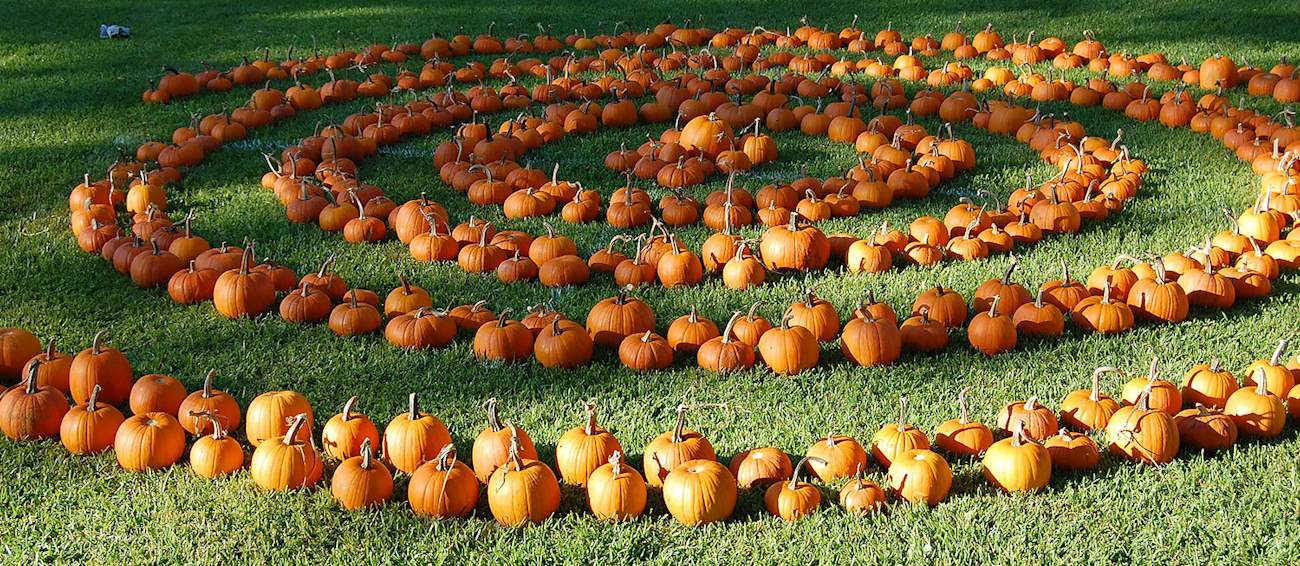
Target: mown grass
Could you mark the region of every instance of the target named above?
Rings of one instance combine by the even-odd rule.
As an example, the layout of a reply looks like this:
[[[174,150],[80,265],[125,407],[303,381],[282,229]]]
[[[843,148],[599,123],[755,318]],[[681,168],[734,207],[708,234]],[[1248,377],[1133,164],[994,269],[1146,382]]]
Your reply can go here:
[[[248,92],[199,97],[161,108],[139,104],[138,93],[162,64],[232,63],[261,46],[352,44],[466,28],[530,31],[539,20],[562,30],[627,19],[637,27],[703,13],[711,26],[795,25],[800,14],[774,3],[672,2],[649,5],[567,2],[545,4],[291,3],[276,6],[193,3],[0,4],[12,25],[0,44],[0,284],[0,322],[59,337],[65,351],[82,348],[97,329],[108,328],[140,373],[169,373],[195,388],[207,368],[218,368],[221,384],[245,402],[261,391],[291,387],[310,397],[321,420],[356,393],[364,411],[382,423],[400,410],[408,391],[417,390],[465,448],[484,425],[479,405],[490,395],[503,399],[503,413],[530,431],[548,461],[559,434],[579,420],[578,399],[600,398],[602,417],[638,463],[643,444],[671,426],[671,407],[682,398],[726,405],[690,416],[725,459],[746,448],[771,445],[796,455],[831,429],[865,439],[893,416],[899,394],[912,398],[912,421],[927,429],[954,415],[956,390],[973,386],[972,411],[988,423],[1002,403],[1036,394],[1054,405],[1101,364],[1141,371],[1154,353],[1166,360],[1170,378],[1214,355],[1239,370],[1300,328],[1300,276],[1285,275],[1271,298],[1169,327],[1146,326],[1117,339],[1069,333],[1063,340],[1025,343],[1014,353],[989,360],[961,346],[882,369],[856,369],[830,348],[817,369],[789,379],[758,370],[720,377],[678,363],[671,371],[631,375],[608,352],[580,371],[548,371],[532,363],[504,367],[476,362],[465,339],[443,352],[412,354],[395,350],[377,337],[339,340],[322,327],[299,328],[272,317],[247,323],[223,320],[210,306],[176,307],[161,292],[141,292],[97,259],[80,253],[67,233],[66,192],[86,170],[98,170],[143,140],[163,137],[192,113],[237,104]],[[1300,446],[1291,427],[1280,440],[1244,443],[1218,456],[1187,452],[1167,467],[1142,467],[1107,457],[1094,473],[1056,476],[1043,494],[999,495],[980,477],[978,462],[953,462],[957,479],[951,499],[933,510],[896,504],[880,515],[856,519],[831,506],[793,525],[765,517],[759,494],[747,494],[732,522],[698,529],[681,527],[655,502],[647,518],[612,526],[591,519],[580,493],[568,491],[558,517],[523,531],[498,527],[488,518],[441,522],[418,519],[404,506],[404,479],[394,503],[374,512],[346,513],[324,491],[267,495],[241,475],[210,483],[181,467],[141,476],[121,472],[112,456],[71,458],[55,443],[0,443],[0,562],[335,562],[835,562],[896,563],[1297,562]],[[275,199],[257,186],[261,144],[282,145],[309,132],[317,117],[303,117],[218,153],[188,176],[173,208],[196,210],[203,234],[215,241],[253,236],[276,261],[305,268],[338,251],[338,271],[356,286],[386,291],[404,271],[443,304],[486,298],[496,309],[545,302],[576,317],[613,290],[608,278],[557,292],[530,285],[504,288],[493,279],[467,276],[450,266],[416,264],[398,242],[352,247],[311,227],[288,226]],[[1112,50],[1158,50],[1194,61],[1218,51],[1269,64],[1295,52],[1295,4],[1147,2],[1137,15],[1129,3],[1105,2],[1042,7],[1032,3],[871,5],[833,2],[807,7],[811,20],[842,27],[857,12],[868,30],[892,21],[906,35],[942,33],[963,17],[969,29],[993,21],[1008,36],[1037,30],[1073,40],[1081,29],[1094,29]],[[1123,126],[1131,147],[1153,167],[1140,196],[1125,213],[1072,238],[1049,239],[1026,253],[1018,279],[1033,285],[1054,276],[1062,258],[1082,274],[1118,253],[1179,250],[1221,227],[1220,207],[1240,209],[1253,197],[1257,180],[1213,140],[1187,131],[1133,123],[1108,112],[1047,105],[1050,111],[1071,111],[1099,136]],[[772,317],[809,284],[845,312],[870,289],[902,310],[924,286],[940,282],[967,294],[1005,266],[1005,257],[860,278],[837,272],[781,279],[748,293],[725,292],[716,281],[685,290],[638,290],[655,308],[662,325],[694,304],[715,321],[757,300]],[[896,223],[947,209],[959,194],[983,189],[1002,198],[1030,170],[1047,173],[1023,146],[964,127],[980,156],[978,169],[946,185],[928,200],[829,224],[826,230],[865,232],[886,218]],[[443,134],[398,146],[366,165],[366,176],[400,201],[427,189],[460,219],[472,212],[466,202],[438,181],[426,158]],[[607,194],[621,182],[599,166],[605,152],[660,130],[642,127],[573,139],[534,153],[537,165],[559,162],[568,175]],[[849,149],[787,133],[778,137],[783,158],[743,183],[793,175],[804,162],[815,175],[838,173],[852,161]],[[588,254],[609,238],[608,226],[564,227]],[[131,24],[136,38],[118,43],[93,39],[101,22]],[[322,112],[338,118],[361,107],[354,104]],[[693,228],[682,235],[696,245],[706,232]],[[536,233],[539,222],[514,224]]]

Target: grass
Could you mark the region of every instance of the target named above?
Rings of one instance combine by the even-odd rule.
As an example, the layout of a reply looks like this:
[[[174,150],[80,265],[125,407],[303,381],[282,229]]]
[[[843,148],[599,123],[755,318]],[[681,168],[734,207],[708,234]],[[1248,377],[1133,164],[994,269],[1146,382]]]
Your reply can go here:
[[[771,445],[796,455],[831,429],[864,440],[893,417],[899,394],[911,396],[912,421],[927,429],[954,415],[956,390],[973,386],[972,414],[989,423],[1002,403],[1036,394],[1054,405],[1102,364],[1141,372],[1154,353],[1166,360],[1170,378],[1214,355],[1238,371],[1300,328],[1300,277],[1290,273],[1270,298],[1168,327],[1145,326],[1118,339],[1069,333],[1063,340],[1025,343],[1012,354],[989,360],[962,346],[881,369],[857,369],[829,349],[817,369],[789,379],[759,370],[718,377],[679,363],[670,371],[634,376],[606,352],[578,372],[479,364],[463,339],[442,352],[413,354],[394,350],[378,337],[339,340],[322,327],[297,328],[272,317],[252,322],[224,321],[209,305],[182,309],[158,292],[141,292],[99,260],[79,252],[67,232],[66,194],[86,170],[98,170],[143,140],[163,137],[192,113],[237,104],[248,92],[201,96],[161,108],[139,104],[139,92],[161,65],[230,64],[261,46],[354,44],[466,29],[476,33],[494,18],[507,30],[530,31],[534,21],[595,30],[591,4],[571,1],[507,5],[392,3],[363,7],[341,2],[293,2],[273,7],[210,2],[138,6],[128,3],[5,3],[14,25],[0,42],[0,221],[0,325],[24,326],[43,336],[59,335],[64,351],[81,349],[96,330],[107,327],[140,373],[169,373],[195,388],[207,368],[218,368],[220,384],[245,402],[262,391],[290,387],[308,395],[322,421],[356,393],[363,411],[383,422],[401,410],[407,391],[417,390],[465,448],[484,425],[480,405],[489,395],[503,399],[502,413],[530,431],[547,461],[561,432],[580,420],[579,399],[599,397],[604,419],[639,463],[641,446],[671,425],[673,405],[682,398],[726,405],[691,416],[725,459],[746,448]],[[580,492],[567,491],[558,517],[524,531],[500,528],[489,519],[438,522],[416,518],[404,503],[405,480],[399,480],[397,502],[375,511],[346,513],[321,489],[285,494],[264,494],[242,473],[221,482],[201,480],[183,466],[141,476],[121,472],[112,456],[72,458],[55,443],[1,443],[0,561],[159,563],[191,562],[742,562],[989,563],[1056,562],[1297,563],[1300,445],[1290,427],[1279,440],[1247,441],[1217,456],[1186,451],[1171,465],[1150,469],[1107,457],[1094,473],[1057,475],[1043,494],[999,495],[980,476],[978,462],[955,461],[956,484],[949,500],[933,510],[896,504],[880,515],[854,519],[831,505],[795,524],[766,517],[759,493],[745,494],[733,521],[696,530],[675,524],[656,501],[646,518],[613,527],[590,518]],[[360,247],[284,221],[280,205],[258,186],[261,147],[277,147],[303,136],[317,119],[305,117],[255,134],[249,142],[221,151],[188,176],[172,207],[197,211],[200,230],[214,242],[252,236],[278,261],[306,269],[337,250],[339,271],[352,285],[385,291],[406,271],[441,304],[487,298],[495,308],[545,302],[575,317],[612,292],[608,279],[556,292],[529,285],[506,288],[447,266],[417,264],[396,241]],[[812,21],[841,26],[857,11],[870,31],[890,21],[906,35],[943,33],[962,17],[972,28],[994,21],[1006,35],[1036,30],[1073,40],[1082,29],[1094,29],[1111,50],[1151,50],[1196,61],[1218,51],[1270,65],[1282,55],[1300,56],[1289,25],[1300,13],[1292,3],[1147,2],[1137,15],[1126,2],[1079,3],[1049,7],[1014,2],[993,11],[976,2],[870,6],[830,1],[809,10]],[[1073,238],[1047,240],[1026,253],[1018,278],[1033,285],[1054,276],[1062,258],[1081,272],[1122,253],[1182,249],[1222,226],[1218,208],[1241,209],[1254,195],[1257,179],[1213,140],[1187,131],[1133,123],[1108,112],[1047,105],[1048,110],[1073,112],[1095,135],[1125,128],[1128,142],[1153,168],[1130,210]],[[691,289],[639,291],[660,315],[661,327],[694,304],[716,322],[757,300],[771,317],[809,284],[845,312],[870,289],[902,310],[925,285],[941,282],[966,294],[1005,266],[1005,257],[859,278],[838,272],[778,280],[750,292],[724,292],[715,280]],[[924,200],[828,225],[862,234],[885,218],[896,223],[946,210],[959,194],[982,189],[1003,197],[1031,170],[1046,175],[1025,147],[963,128],[979,153],[979,167]],[[461,219],[470,212],[467,203],[438,181],[426,158],[444,134],[397,146],[367,164],[364,174],[400,202],[426,189]],[[795,25],[799,15],[777,5],[704,2],[602,5],[606,19],[628,19],[641,28],[662,18],[706,14],[710,26]],[[541,167],[559,161],[570,176],[608,194],[620,181],[599,166],[605,152],[661,129],[641,127],[597,134],[542,149],[531,157]],[[837,174],[853,159],[848,149],[788,133],[778,137],[783,157],[758,177],[790,177],[806,162],[815,175]],[[565,229],[587,254],[609,238],[608,226]],[[127,23],[136,37],[116,43],[93,38],[100,22]],[[362,107],[356,103],[321,112],[337,118]],[[697,227],[682,234],[696,246],[707,234]],[[1114,394],[1122,383],[1112,376],[1104,386]],[[514,224],[537,233],[539,222]]]

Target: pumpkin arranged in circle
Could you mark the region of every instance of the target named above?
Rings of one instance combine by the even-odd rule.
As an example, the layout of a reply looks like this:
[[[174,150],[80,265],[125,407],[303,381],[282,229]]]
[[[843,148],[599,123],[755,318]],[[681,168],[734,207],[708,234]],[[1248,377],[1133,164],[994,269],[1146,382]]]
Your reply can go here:
[[[958,393],[959,417],[942,423],[935,429],[935,446],[953,456],[972,457],[984,452],[994,442],[993,433],[985,424],[969,419],[966,399],[971,389],[967,386]]]
[[[436,417],[420,411],[416,393],[410,393],[407,411],[393,418],[384,430],[383,443],[383,451],[386,461],[394,466],[397,470],[410,474],[424,463],[434,458],[443,447],[451,444],[450,434],[445,425]]]
[[[764,502],[767,509],[773,515],[789,521],[795,520],[815,511],[820,504],[821,498],[820,490],[814,485],[799,480],[799,472],[816,457],[806,456],[796,464],[788,481],[780,481],[769,486],[764,494]]]
[[[321,444],[325,453],[336,460],[344,460],[361,455],[361,445],[368,441],[373,445],[380,442],[380,436],[376,426],[369,416],[352,411],[359,397],[353,395],[345,403],[340,412],[329,419],[322,429]]]
[[[1036,491],[1046,486],[1051,477],[1052,460],[1046,447],[1026,437],[1024,433],[1025,421],[1017,421],[1016,428],[1010,437],[997,442],[988,448],[982,462],[982,468],[985,478],[996,487],[1008,492],[1021,492]]]
[[[927,449],[915,449],[898,455],[888,468],[888,481],[890,490],[902,499],[914,504],[923,504],[932,507],[945,500],[951,488],[953,479],[951,469],[946,460],[936,453]]]
[[[131,472],[142,472],[156,470],[174,465],[183,456],[185,447],[185,431],[176,418],[166,413],[155,412],[132,416],[125,420],[117,429],[113,445],[117,460],[121,467]]]
[[[209,420],[210,435],[204,435],[196,439],[189,453],[191,469],[201,477],[212,479],[229,475],[243,468],[246,454],[239,442],[227,435],[219,420],[210,414],[205,414],[200,416]]]
[[[331,492],[336,501],[345,509],[352,510],[379,505],[385,502],[391,497],[393,490],[393,476],[385,466],[374,457],[371,440],[367,437],[361,444],[359,455],[344,460],[335,471],[331,480]]]
[[[481,482],[486,483],[496,469],[504,464],[510,456],[511,446],[515,443],[520,457],[538,460],[537,452],[528,434],[508,421],[503,422],[499,417],[497,410],[498,402],[496,398],[490,398],[485,403],[485,409],[489,426],[475,438],[472,449],[472,467]]]
[[[881,466],[887,468],[898,455],[914,449],[928,449],[930,445],[929,439],[924,431],[906,422],[908,404],[906,395],[899,398],[899,417],[897,423],[890,423],[881,428],[872,438],[872,455]]]
[[[23,383],[0,393],[0,431],[11,440],[35,440],[59,436],[62,422],[69,409],[68,403],[62,392],[50,385],[39,385],[38,375],[40,363],[28,364],[27,376]]]

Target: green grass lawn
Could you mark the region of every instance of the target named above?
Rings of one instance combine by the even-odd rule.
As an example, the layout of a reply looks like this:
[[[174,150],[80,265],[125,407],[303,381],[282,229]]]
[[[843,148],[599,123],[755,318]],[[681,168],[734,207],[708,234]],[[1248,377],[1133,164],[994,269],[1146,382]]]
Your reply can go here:
[[[86,170],[97,172],[144,140],[165,138],[191,114],[239,104],[249,91],[197,96],[163,107],[140,104],[139,93],[165,63],[194,70],[202,60],[226,67],[262,47],[361,45],[375,41],[420,40],[432,31],[477,33],[495,19],[499,35],[553,23],[556,34],[625,19],[636,28],[702,14],[711,27],[796,26],[802,9],[773,3],[716,2],[467,4],[294,2],[277,6],[209,1],[159,4],[1,2],[10,23],[0,43],[0,326],[23,326],[44,337],[58,334],[63,351],[80,351],[98,329],[108,329],[139,373],[170,373],[195,389],[209,367],[243,404],[263,391],[290,387],[308,396],[322,424],[350,395],[380,424],[399,412],[412,389],[447,423],[463,453],[485,424],[480,405],[489,396],[501,398],[503,414],[528,430],[548,462],[559,434],[581,420],[580,399],[600,398],[603,423],[615,432],[639,467],[641,447],[672,425],[673,407],[682,397],[723,406],[692,414],[690,425],[706,433],[724,461],[743,449],[772,445],[796,456],[830,430],[864,441],[895,416],[898,395],[910,396],[913,422],[928,430],[956,414],[956,392],[970,385],[972,414],[990,425],[1002,403],[1037,395],[1054,408],[1068,391],[1085,387],[1093,368],[1108,364],[1141,374],[1154,353],[1165,360],[1170,380],[1215,355],[1236,371],[1300,329],[1300,275],[1285,274],[1271,297],[1169,326],[1144,326],[1117,339],[1070,332],[1061,340],[1025,343],[1009,355],[988,359],[965,347],[960,334],[940,356],[909,356],[888,369],[858,369],[831,347],[815,370],[787,379],[761,369],[718,377],[681,360],[669,371],[632,375],[607,351],[580,371],[550,371],[535,364],[485,365],[474,359],[466,339],[433,354],[397,351],[377,336],[340,340],[322,326],[301,328],[272,317],[233,323],[210,306],[179,307],[159,291],[139,291],[98,258],[81,253],[67,231],[66,194]],[[1291,426],[1274,442],[1247,441],[1217,456],[1187,451],[1167,467],[1143,467],[1107,456],[1093,473],[1056,475],[1045,492],[1022,496],[1001,495],[981,477],[978,462],[954,461],[954,493],[934,510],[897,504],[874,516],[857,519],[830,505],[792,525],[766,516],[759,492],[745,494],[733,520],[704,528],[682,527],[652,497],[648,515],[628,524],[606,525],[589,516],[581,492],[567,490],[559,515],[539,526],[520,530],[498,527],[483,505],[473,520],[433,521],[415,517],[405,502],[405,479],[399,477],[396,501],[376,511],[341,511],[325,489],[273,495],[256,488],[244,472],[222,481],[201,480],[183,465],[151,474],[126,474],[111,455],[72,458],[55,442],[0,445],[0,562],[178,563],[391,562],[592,563],[660,562],[1071,563],[1134,562],[1294,564],[1300,561],[1300,442]],[[215,153],[171,194],[173,210],[195,210],[199,230],[214,243],[254,236],[261,253],[304,271],[336,251],[339,273],[355,286],[388,292],[400,271],[433,293],[435,305],[485,299],[496,309],[547,302],[576,319],[614,290],[608,277],[559,291],[465,275],[453,266],[418,264],[398,241],[354,247],[313,227],[288,225],[277,200],[257,184],[264,166],[257,151],[298,140],[322,117],[342,118],[367,103],[358,101],[256,132],[249,141]],[[807,9],[812,22],[840,28],[857,12],[868,31],[892,22],[906,37],[995,23],[1007,39],[1034,30],[1073,41],[1092,28],[1111,51],[1161,51],[1196,62],[1218,51],[1269,67],[1283,55],[1300,56],[1295,2],[1082,2],[1048,8],[1031,2],[887,4],[828,2]],[[1071,112],[1098,136],[1123,128],[1128,145],[1152,167],[1139,196],[1124,213],[1071,238],[1050,238],[1026,252],[1017,278],[1032,288],[1056,275],[1062,258],[1082,275],[1118,254],[1180,250],[1224,226],[1219,208],[1243,209],[1257,192],[1257,177],[1208,136],[1136,123],[1104,110],[1046,104],[1046,110]],[[902,311],[924,287],[940,282],[967,294],[1006,266],[1005,256],[863,277],[832,271],[804,278],[781,277],[751,292],[727,292],[716,279],[685,290],[639,290],[664,325],[693,305],[718,323],[757,300],[770,318],[810,285],[846,313],[870,290]],[[865,233],[885,219],[901,224],[921,214],[941,215],[960,195],[983,190],[1003,198],[1031,170],[1041,179],[1049,170],[1024,146],[963,126],[980,159],[977,169],[944,185],[929,199],[829,223],[823,230]],[[401,202],[426,190],[462,220],[472,207],[438,180],[427,157],[445,133],[390,148],[366,164],[363,175]],[[569,176],[608,195],[621,181],[600,165],[606,152],[663,130],[659,125],[567,139],[530,155],[540,169],[558,161]],[[790,133],[777,135],[782,159],[762,169],[761,178],[792,177],[804,162],[819,177],[839,173],[853,162],[852,149]],[[602,223],[564,228],[585,256],[606,242],[613,229]],[[128,41],[98,41],[98,24],[127,23],[136,36]],[[698,226],[681,234],[695,246],[708,235]],[[1122,378],[1110,376],[1104,387],[1117,397]],[[512,224],[536,234],[539,221]]]

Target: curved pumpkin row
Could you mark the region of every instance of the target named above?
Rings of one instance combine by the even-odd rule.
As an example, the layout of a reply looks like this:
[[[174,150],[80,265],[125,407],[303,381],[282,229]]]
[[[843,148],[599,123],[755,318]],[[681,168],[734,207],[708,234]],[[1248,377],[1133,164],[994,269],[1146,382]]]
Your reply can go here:
[[[98,333],[91,347],[73,356],[59,353],[52,342],[43,354],[39,340],[23,329],[0,328],[0,352],[6,379],[21,372],[26,380],[0,395],[0,431],[13,442],[58,438],[69,452],[83,456],[113,450],[120,465],[128,471],[145,472],[177,465],[186,454],[194,472],[209,479],[235,474],[248,465],[250,478],[263,489],[278,491],[312,488],[323,479],[327,459],[334,461],[330,491],[344,509],[383,505],[393,497],[394,470],[410,476],[406,500],[416,514],[439,518],[466,517],[474,512],[485,484],[489,511],[499,523],[515,526],[544,522],[560,508],[561,482],[586,492],[588,509],[601,520],[631,520],[645,512],[649,488],[660,488],[665,507],[678,522],[693,525],[727,520],[733,513],[738,490],[763,489],[766,508],[775,516],[794,521],[820,508],[822,489],[799,478],[803,470],[827,485],[840,484],[839,503],[856,515],[882,509],[889,499],[934,506],[948,498],[954,479],[946,458],[981,458],[983,474],[993,487],[1008,492],[1038,491],[1048,485],[1053,473],[1090,471],[1101,462],[1101,449],[1090,434],[1104,434],[1111,456],[1147,464],[1167,464],[1183,447],[1211,452],[1232,447],[1241,437],[1270,438],[1280,434],[1289,418],[1300,418],[1300,359],[1283,365],[1284,340],[1271,358],[1258,360],[1245,369],[1242,384],[1215,362],[1190,368],[1180,386],[1161,378],[1156,359],[1147,375],[1128,380],[1119,401],[1102,392],[1102,377],[1122,370],[1098,367],[1090,387],[1068,393],[1055,412],[1034,398],[1005,404],[996,417],[996,430],[1009,436],[996,442],[994,429],[968,416],[965,389],[958,396],[959,415],[936,426],[933,437],[908,420],[907,398],[901,398],[898,421],[884,424],[866,446],[849,435],[831,433],[813,442],[797,465],[781,450],[766,447],[743,450],[724,467],[705,434],[686,428],[687,404],[678,405],[675,426],[646,443],[641,471],[624,462],[624,448],[614,433],[598,424],[594,402],[585,404],[586,419],[559,436],[555,450],[556,473],[540,459],[528,432],[500,416],[496,398],[485,401],[487,426],[474,438],[469,465],[457,459],[457,450],[443,421],[421,409],[416,394],[410,394],[408,410],[392,418],[383,431],[350,400],[322,426],[318,450],[310,401],[294,391],[267,392],[252,399],[244,412],[236,399],[214,387],[214,371],[192,394],[174,377],[152,373],[133,382],[130,362]],[[873,462],[885,471],[890,494],[863,475]],[[249,459],[243,444],[228,434],[242,424],[253,453]],[[133,417],[126,418],[118,407],[128,400]]]

